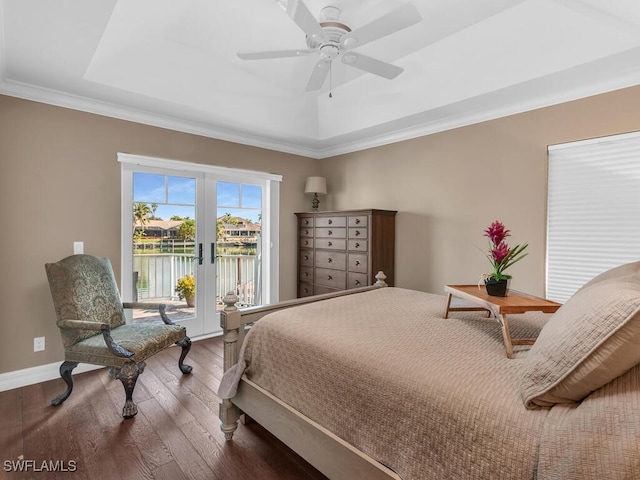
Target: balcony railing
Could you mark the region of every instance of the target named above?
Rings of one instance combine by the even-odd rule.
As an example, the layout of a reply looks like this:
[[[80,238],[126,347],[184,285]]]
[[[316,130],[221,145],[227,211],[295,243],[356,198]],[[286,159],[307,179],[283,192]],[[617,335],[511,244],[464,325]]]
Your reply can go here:
[[[193,254],[166,253],[168,254],[134,254],[134,297],[140,301],[151,300],[166,300],[173,301],[178,299],[175,287],[179,278],[187,274],[195,275],[195,259]],[[216,304],[221,305],[221,301],[228,291],[233,291],[238,295],[240,304],[245,306],[256,305],[260,303],[260,266],[259,257],[252,255],[216,255]]]

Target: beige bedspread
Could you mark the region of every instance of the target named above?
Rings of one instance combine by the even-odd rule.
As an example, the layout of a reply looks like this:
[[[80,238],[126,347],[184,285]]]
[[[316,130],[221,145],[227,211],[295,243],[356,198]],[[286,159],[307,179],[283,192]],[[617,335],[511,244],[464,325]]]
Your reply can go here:
[[[262,319],[252,328],[245,341],[238,366],[227,373],[219,391],[223,399],[234,395],[234,381],[241,373],[310,418],[319,423],[397,473],[404,479],[530,479],[537,475],[538,464],[543,465],[538,478],[570,478],[556,473],[572,471],[571,463],[582,459],[567,459],[568,450],[581,457],[580,449],[566,440],[577,430],[590,430],[588,407],[548,409],[526,410],[519,396],[519,380],[525,351],[518,352],[512,361],[506,357],[499,324],[477,312],[458,312],[444,320],[445,297],[397,288],[384,288],[276,312]],[[534,336],[548,318],[546,314],[533,313],[509,317],[513,338]],[[629,399],[640,419],[637,387]],[[638,426],[629,429],[628,434],[638,433]]]

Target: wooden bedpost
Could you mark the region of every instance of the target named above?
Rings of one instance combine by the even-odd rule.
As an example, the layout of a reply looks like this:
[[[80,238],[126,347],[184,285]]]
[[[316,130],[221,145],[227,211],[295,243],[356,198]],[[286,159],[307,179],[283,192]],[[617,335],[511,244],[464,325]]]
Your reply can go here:
[[[238,341],[239,337],[239,329],[242,328],[241,315],[238,309],[235,305],[239,299],[233,292],[228,292],[223,299],[225,306],[220,315],[220,321],[223,332],[224,358],[224,362],[223,369],[225,372],[238,361],[239,349]]]
[[[382,271],[380,271],[375,275],[376,281],[374,285],[382,287],[387,287],[388,285],[385,281],[387,277]]]
[[[220,321],[223,332],[224,358],[224,362],[223,369],[225,372],[234,365],[238,361],[239,353],[239,331],[243,326],[240,313],[235,305],[239,299],[233,292],[229,292],[223,299],[225,306],[220,315]],[[227,441],[231,440],[234,433],[238,426],[239,412],[238,408],[228,399],[223,399],[219,407],[220,427]]]

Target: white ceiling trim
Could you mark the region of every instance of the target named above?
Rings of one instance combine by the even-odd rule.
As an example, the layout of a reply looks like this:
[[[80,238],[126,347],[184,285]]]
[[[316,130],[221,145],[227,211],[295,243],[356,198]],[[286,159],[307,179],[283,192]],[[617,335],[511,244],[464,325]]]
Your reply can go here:
[[[6,95],[76,110],[172,130],[257,147],[313,158],[318,158],[318,151],[283,142],[278,142],[258,136],[228,131],[195,122],[190,122],[180,119],[139,110],[44,88],[13,81],[2,79],[0,83],[0,93]],[[2,71],[2,66],[0,61],[0,71]]]
[[[486,108],[479,111],[470,110],[464,114],[411,127],[391,130],[379,135],[373,135],[363,140],[347,141],[333,146],[317,148],[307,148],[282,141],[276,141],[258,136],[233,131],[226,131],[206,125],[126,107],[5,79],[0,79],[0,93],[10,96],[62,107],[186,133],[317,159],[321,159],[377,147],[504,117],[633,86],[640,84],[640,70],[598,83],[593,83],[538,97],[530,101],[509,104],[488,110]],[[4,58],[0,49],[0,75],[4,70]]]

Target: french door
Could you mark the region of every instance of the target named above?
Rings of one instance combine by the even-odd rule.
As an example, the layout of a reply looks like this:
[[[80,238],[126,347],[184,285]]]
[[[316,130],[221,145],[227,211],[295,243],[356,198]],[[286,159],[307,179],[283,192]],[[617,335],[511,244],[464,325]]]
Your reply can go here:
[[[219,332],[219,311],[223,306],[222,299],[229,290],[237,295],[241,306],[277,302],[277,247],[277,211],[273,208],[277,202],[279,178],[271,179],[269,174],[211,167],[165,160],[119,154],[118,158],[122,163],[122,299],[142,302],[165,303],[172,321],[186,325],[188,336],[195,337]],[[157,312],[136,310],[131,321],[157,321]]]

